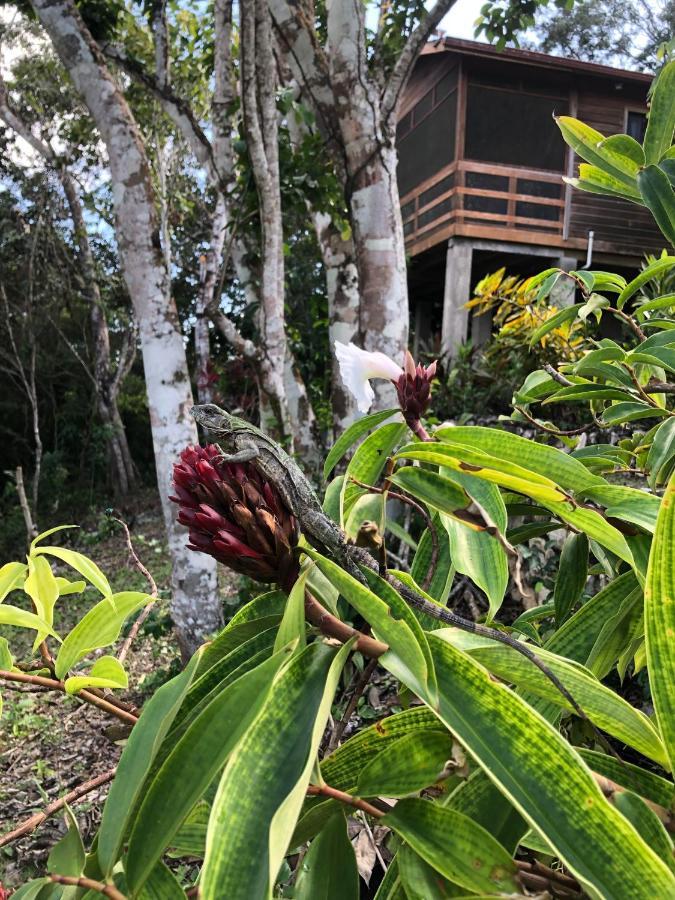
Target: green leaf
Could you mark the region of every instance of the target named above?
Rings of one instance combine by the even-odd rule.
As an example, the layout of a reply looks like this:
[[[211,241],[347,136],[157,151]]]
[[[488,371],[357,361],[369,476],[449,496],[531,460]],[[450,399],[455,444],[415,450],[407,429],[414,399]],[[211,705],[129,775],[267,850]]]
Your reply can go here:
[[[295,900],[359,900],[359,879],[355,854],[347,833],[347,825],[344,815],[341,810],[338,814],[332,816],[310,846],[300,865],[294,893]]]
[[[140,891],[134,895],[134,900],[184,900],[186,895],[179,882],[171,870],[163,863],[159,861],[155,866]]]
[[[471,503],[471,499],[458,483],[434,471],[411,466],[405,466],[398,469],[390,478],[391,482],[427,505],[442,512],[452,515],[457,511],[466,509]]]
[[[397,617],[397,610],[334,563],[309,548],[305,551],[315,560],[319,568],[341,593],[354,609],[369,622],[376,637],[388,644],[390,649],[383,655],[393,657],[390,661],[397,677],[402,678],[398,671],[407,675],[406,682],[416,694],[426,693],[430,673],[424,651],[408,622]],[[400,597],[401,604],[407,606]]]
[[[626,302],[638,292],[643,286],[654,278],[662,275],[675,265],[675,256],[664,256],[649,264],[638,276],[628,283],[617,299],[617,305],[619,309],[622,309]],[[647,342],[645,342],[641,346],[644,350]]]
[[[591,720],[602,729],[661,765],[667,762],[664,746],[649,718],[595,678],[590,672],[579,665],[542,649],[531,648],[561,681]],[[451,642],[453,646],[463,650],[498,677],[546,700],[571,711],[571,706],[545,675],[528,660],[510,647],[453,629],[445,629],[435,633]]]
[[[427,730],[406,735],[385,748],[373,759],[365,765],[360,774],[355,794],[361,797],[376,796],[380,795],[393,798],[406,796],[432,785],[439,779],[447,761],[452,759],[453,743],[451,736],[445,731],[433,732]]]
[[[673,858],[673,842],[659,818],[639,796],[629,791],[615,793],[614,801],[617,808],[634,827],[644,840],[673,871],[675,867],[675,862]]]
[[[659,425],[657,429],[647,456],[646,467],[649,473],[648,478],[649,485],[653,489],[667,481],[675,461],[675,417],[671,417]]]
[[[673,134],[675,127],[675,61],[671,61],[665,65],[659,74],[652,97],[644,141],[644,152],[647,165],[658,163],[670,149],[673,143]]]
[[[197,674],[200,678],[234,652],[241,649],[247,642],[259,636],[265,635],[279,624],[288,598],[283,594],[284,605],[280,609],[280,614],[264,615],[260,618],[248,619],[236,621],[234,619],[210,642],[205,646],[201,657]]]
[[[620,402],[611,405],[604,410],[601,417],[603,424],[608,425],[620,424],[647,418],[660,417],[668,415],[665,410],[659,410],[644,403],[640,402]]]
[[[0,625],[9,625],[36,630],[40,634],[46,634],[61,640],[57,633],[51,629],[49,625],[45,620],[34,614],[3,603],[0,607]]]
[[[0,604],[4,599],[12,590],[19,588],[24,582],[27,572],[27,565],[17,562],[8,562],[0,568]]]
[[[259,595],[239,609],[228,624],[227,628],[229,629],[241,623],[274,615],[282,616],[287,602],[287,596],[282,590],[274,590],[263,593]]]
[[[52,873],[78,878],[82,874],[85,863],[85,851],[79,831],[78,823],[70,808],[66,804],[64,811],[68,826],[67,832],[54,846],[50,852],[47,863],[47,870]]]
[[[675,193],[666,174],[656,164],[646,168],[640,172],[637,179],[639,188],[645,205],[649,208],[660,230],[670,243],[675,245]]]
[[[145,784],[142,803],[132,825],[126,864],[127,879],[135,891],[145,882],[185,818],[226,762],[227,758],[264,706],[274,677],[289,655],[287,651],[282,651],[229,685],[217,695],[190,724],[150,782]]]
[[[637,580],[633,572],[628,572],[611,581],[607,586],[586,603],[559,628],[545,644],[546,649],[568,659],[586,664],[593,647],[607,620],[620,606],[623,601],[633,593],[637,595],[641,594]]]
[[[395,458],[413,459],[451,469],[462,474],[471,474],[511,490],[519,492],[538,500],[565,500],[565,494],[555,483],[516,464],[459,445],[459,444],[438,443],[410,445],[401,449]]]
[[[384,469],[387,460],[407,431],[407,426],[402,423],[391,423],[382,426],[367,437],[355,452],[347,468],[341,496],[341,521],[345,522],[352,507],[356,501],[364,492],[362,488],[350,481],[350,477],[369,485],[376,484]]]
[[[338,677],[350,645],[346,645],[337,653],[325,644],[314,642],[293,658],[276,679],[264,708],[232,753],[222,776],[210,818],[200,894],[204,899],[253,900],[267,898],[291,837],[303,800],[320,741],[324,731]]]
[[[140,795],[148,771],[163,740],[169,730],[189,688],[196,671],[201,653],[200,649],[191,659],[184,671],[161,687],[144,706],[139,720],[132,730],[117,767],[117,772],[106,801],[98,835],[97,848],[98,860],[105,876],[110,876],[118,858],[129,819]]]
[[[70,677],[65,680],[65,689],[67,694],[76,694],[81,690],[89,687],[106,688],[128,688],[128,676],[121,663],[114,656],[102,656],[95,661],[89,674]]]
[[[606,507],[605,515],[618,519],[631,522],[652,533],[654,532],[660,504],[659,498],[644,491],[623,485],[607,484],[594,486],[583,493],[585,497]]]
[[[329,474],[350,448],[360,437],[387,419],[401,411],[397,409],[391,409],[373,413],[357,420],[344,431],[333,445],[325,461],[323,471],[323,476],[326,480]]]
[[[584,400],[612,400],[625,401],[632,396],[631,392],[619,388],[590,382],[585,382],[562,388],[543,402],[547,404],[563,402],[574,402]]]
[[[490,680],[487,671],[468,656],[434,635],[428,635],[438,678],[440,702],[436,713],[520,812],[531,827],[546,835],[559,857],[576,877],[595,888],[598,893],[613,900],[632,900],[636,897],[670,896],[675,890],[675,880],[666,867],[623,818],[605,799],[590,772],[576,753],[552,727],[511,690]]]
[[[558,626],[562,624],[581,597],[588,575],[588,560],[589,546],[588,539],[584,533],[568,535],[562,548],[557,577],[554,590],[554,603],[556,622]]]
[[[49,626],[53,626],[53,611],[55,603],[59,595],[59,587],[47,560],[41,557],[29,556],[28,567],[28,576],[24,585],[24,591],[31,597],[37,613]],[[35,647],[43,639],[44,635],[38,634],[35,640]]]
[[[74,594],[78,594],[84,591],[86,587],[86,582],[81,580],[80,581],[72,582],[65,578],[57,576],[56,581],[58,586],[59,596],[65,596]]]
[[[56,526],[41,533],[36,536],[31,543],[30,548],[30,553],[33,553],[38,542],[49,536],[62,530],[66,530],[80,527],[76,525],[62,525],[60,526]]]
[[[289,594],[285,612],[280,624],[274,646],[275,653],[293,641],[297,652],[306,646],[306,628],[304,606],[306,585],[311,564],[298,577]]]
[[[630,186],[597,167],[589,164],[582,163],[579,167],[579,178],[563,176],[563,181],[578,189],[591,193],[615,197],[634,202],[641,202],[640,194],[635,185]]]
[[[427,862],[449,880],[471,891],[489,893],[511,893],[519,891],[519,882],[515,864],[506,850],[483,828],[464,815],[452,809],[421,799],[400,800],[393,810],[384,817],[382,822],[394,830]]]
[[[582,308],[584,304],[576,304],[563,308],[553,315],[546,319],[546,321],[532,332],[529,343],[530,347],[539,342],[545,335],[554,330],[563,324],[574,319]]]
[[[645,165],[645,152],[642,146],[633,138],[628,135],[622,134],[617,134],[606,138],[600,145],[600,150],[607,150],[629,158],[639,169]]]
[[[41,546],[34,549],[33,554],[47,554],[60,559],[78,572],[101,592],[105,597],[109,597],[113,592],[104,574],[95,563],[83,554],[66,548],[51,546]]]
[[[473,476],[456,473],[454,476],[478,507],[481,513],[491,524],[490,530],[478,531],[453,518],[442,516],[442,520],[449,537],[451,558],[457,570],[471,579],[488,596],[489,606],[487,621],[491,620],[500,608],[508,585],[509,573],[506,551],[493,532],[495,528],[502,535],[507,527],[506,509],[498,487]]]
[[[548,502],[543,504],[563,521],[573,526],[576,530],[585,532],[588,538],[594,540],[614,553],[621,559],[627,562],[632,566],[636,564],[625,536],[616,528],[605,520],[602,515],[593,509],[588,509],[581,506],[573,507],[568,503],[554,503]]]
[[[578,752],[593,771],[653,802],[670,811],[675,800],[675,786],[664,778],[652,772],[597,751],[579,748]]]
[[[643,633],[643,600],[641,591],[637,589],[630,593],[607,617],[587,658],[586,665],[596,677],[603,678],[607,676],[625,650],[635,637]]]
[[[9,644],[7,639],[3,637],[0,637],[0,670],[9,671],[13,668],[13,657],[9,648]]]
[[[618,153],[611,145],[607,146],[605,137],[599,132],[576,119],[566,116],[562,116],[555,119],[566,142],[582,159],[617,179],[624,184],[632,188],[639,168],[635,160],[623,153]]]
[[[589,472],[583,464],[569,454],[550,446],[536,442],[500,429],[481,426],[457,426],[438,428],[433,435],[440,440],[476,449],[484,453],[518,465],[542,477],[545,483],[553,482],[568,491],[578,492],[593,484],[606,484],[605,480]]]
[[[438,514],[433,514],[432,521],[436,532],[439,548],[438,555],[427,590],[431,598],[443,605],[447,602],[455,572],[449,549],[449,538]],[[411,567],[411,577],[419,584],[425,583],[431,568],[433,556],[433,541],[429,529],[425,529],[420,539]]]
[[[149,594],[128,591],[115,594],[100,602],[90,609],[65,638],[56,659],[55,670],[58,678],[63,678],[73,665],[93,650],[113,644],[117,639],[125,619],[154,599]]]
[[[669,757],[672,771],[675,760],[675,655],[672,650],[675,637],[675,550],[675,473],[671,478],[663,496],[649,559],[645,591],[645,628],[647,661],[650,686],[658,725]]]
[[[400,882],[403,887],[405,900],[444,900],[449,897],[456,898],[463,890],[446,879],[436,870],[426,862],[408,844],[403,844],[392,863],[397,865],[400,878]]]

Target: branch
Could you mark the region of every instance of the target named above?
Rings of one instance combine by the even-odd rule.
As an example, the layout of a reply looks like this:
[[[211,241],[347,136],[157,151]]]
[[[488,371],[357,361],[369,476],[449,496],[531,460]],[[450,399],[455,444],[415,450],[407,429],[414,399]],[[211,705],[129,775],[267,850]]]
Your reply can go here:
[[[360,674],[354,686],[350,699],[340,720],[333,730],[328,743],[327,752],[329,754],[336,748],[349,721],[357,706],[359,698],[361,697],[377,665],[377,658],[372,658]]]
[[[376,818],[382,818],[386,813],[382,810],[368,802],[324,783],[321,785],[309,785],[306,792],[308,795],[317,796],[322,796],[333,799],[360,810]]]
[[[137,568],[147,581],[150,589],[150,594],[153,598],[153,602],[147,604],[135,621],[118,654],[118,659],[121,664],[126,656],[143,623],[147,618],[155,604],[158,594],[158,589],[155,580],[149,571],[141,561],[136,553],[131,540],[129,529],[125,521],[112,515],[111,519],[121,525],[124,530],[128,549],[131,556]]]
[[[83,876],[79,877],[64,876],[56,874],[52,874],[48,876],[52,882],[59,884],[80,887],[95,891],[108,897],[112,900],[128,900],[113,884],[106,884]]]
[[[137,327],[135,319],[132,319],[124,335],[121,349],[115,375],[110,387],[110,393],[113,398],[116,397],[124,381],[129,374],[135,361],[137,349]]]
[[[546,363],[543,367],[546,372],[550,375],[553,380],[565,387],[569,387],[575,384],[560,373],[550,364]]]
[[[51,146],[34,135],[29,125],[21,119],[18,113],[11,108],[7,88],[0,71],[0,115],[7,125],[29,144],[45,161],[53,164],[56,158]]]
[[[138,720],[138,716],[119,707],[113,703],[94,693],[87,690],[81,690],[75,696],[120,719],[128,724],[135,725]],[[58,680],[19,672],[0,670],[0,679],[5,681],[23,683],[41,686],[66,693],[65,683]]]
[[[370,658],[376,659],[389,649],[388,646],[353,628],[327,611],[307,590],[305,596],[305,614],[308,621],[315,626],[325,635],[345,643],[357,635],[357,640],[354,646],[355,650]]]
[[[93,790],[109,782],[114,778],[116,771],[115,767],[83,783],[62,797],[52,802],[41,811],[26,819],[16,828],[0,837],[0,847],[7,845],[35,830],[49,817],[67,804],[71,805],[78,801]]]
[[[125,56],[119,48],[108,44],[101,48],[105,56],[112,61],[136,82],[144,86],[157,98],[165,112],[178,128],[197,160],[205,169],[212,184],[219,184],[221,177],[214,156],[212,147],[187,101],[180,97],[170,88],[162,88],[155,77],[146,71],[140,63]]]
[[[437,0],[434,6],[418,24],[409,37],[406,44],[397,61],[390,77],[382,99],[381,113],[383,122],[387,122],[391,117],[395,117],[399,100],[414,65],[428,39],[444,16],[457,0]]]

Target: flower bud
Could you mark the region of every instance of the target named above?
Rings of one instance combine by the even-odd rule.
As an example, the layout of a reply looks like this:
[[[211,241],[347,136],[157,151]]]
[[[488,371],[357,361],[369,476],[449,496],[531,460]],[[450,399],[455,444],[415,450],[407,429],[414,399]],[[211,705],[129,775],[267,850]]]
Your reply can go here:
[[[169,498],[179,505],[178,521],[189,529],[189,548],[198,552],[204,552],[235,571],[262,582],[277,582],[287,591],[298,576],[299,564],[293,551],[298,539],[298,523],[284,504],[274,485],[266,481],[252,464],[223,462],[220,449],[214,444],[206,447],[190,446],[181,452],[180,463],[174,464],[173,483],[176,494]]]
[[[404,370],[394,383],[396,388],[399,402],[404,418],[409,427],[417,434],[420,429],[420,420],[429,407],[431,390],[431,383],[436,373],[437,364],[434,360],[427,368],[419,364],[416,366],[410,353],[406,351]]]

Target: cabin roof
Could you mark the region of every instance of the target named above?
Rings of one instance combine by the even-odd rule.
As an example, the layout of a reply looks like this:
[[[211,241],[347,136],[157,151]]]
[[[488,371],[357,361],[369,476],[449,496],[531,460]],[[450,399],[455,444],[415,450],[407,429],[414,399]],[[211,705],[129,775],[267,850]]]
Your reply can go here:
[[[549,69],[563,70],[616,79],[648,84],[653,78],[652,74],[627,70],[610,66],[546,54],[539,52],[511,48],[500,50],[486,43],[449,37],[444,37],[427,44],[422,51],[422,56],[427,57],[434,54],[449,52],[469,56],[501,60]]]

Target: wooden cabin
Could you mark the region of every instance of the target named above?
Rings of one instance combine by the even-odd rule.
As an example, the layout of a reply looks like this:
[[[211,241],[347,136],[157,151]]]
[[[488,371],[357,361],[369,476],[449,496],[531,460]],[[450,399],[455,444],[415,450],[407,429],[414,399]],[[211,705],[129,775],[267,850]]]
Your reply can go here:
[[[406,89],[397,126],[398,182],[409,267],[408,271],[414,341],[440,342],[443,352],[451,352],[469,336],[478,344],[490,334],[488,316],[471,318],[464,307],[477,280],[505,264],[509,273],[527,276],[549,266],[608,268],[629,275],[638,269],[643,252],[660,252],[665,242],[647,210],[635,204],[582,192],[563,183],[563,175],[576,175],[578,158],[565,144],[552,116],[565,114],[576,117],[605,134],[629,133],[641,142],[646,124],[646,97],[652,79],[649,75],[522,50],[499,51],[483,43],[447,38],[427,46],[416,65]],[[557,302],[569,302],[571,297],[559,296]]]

